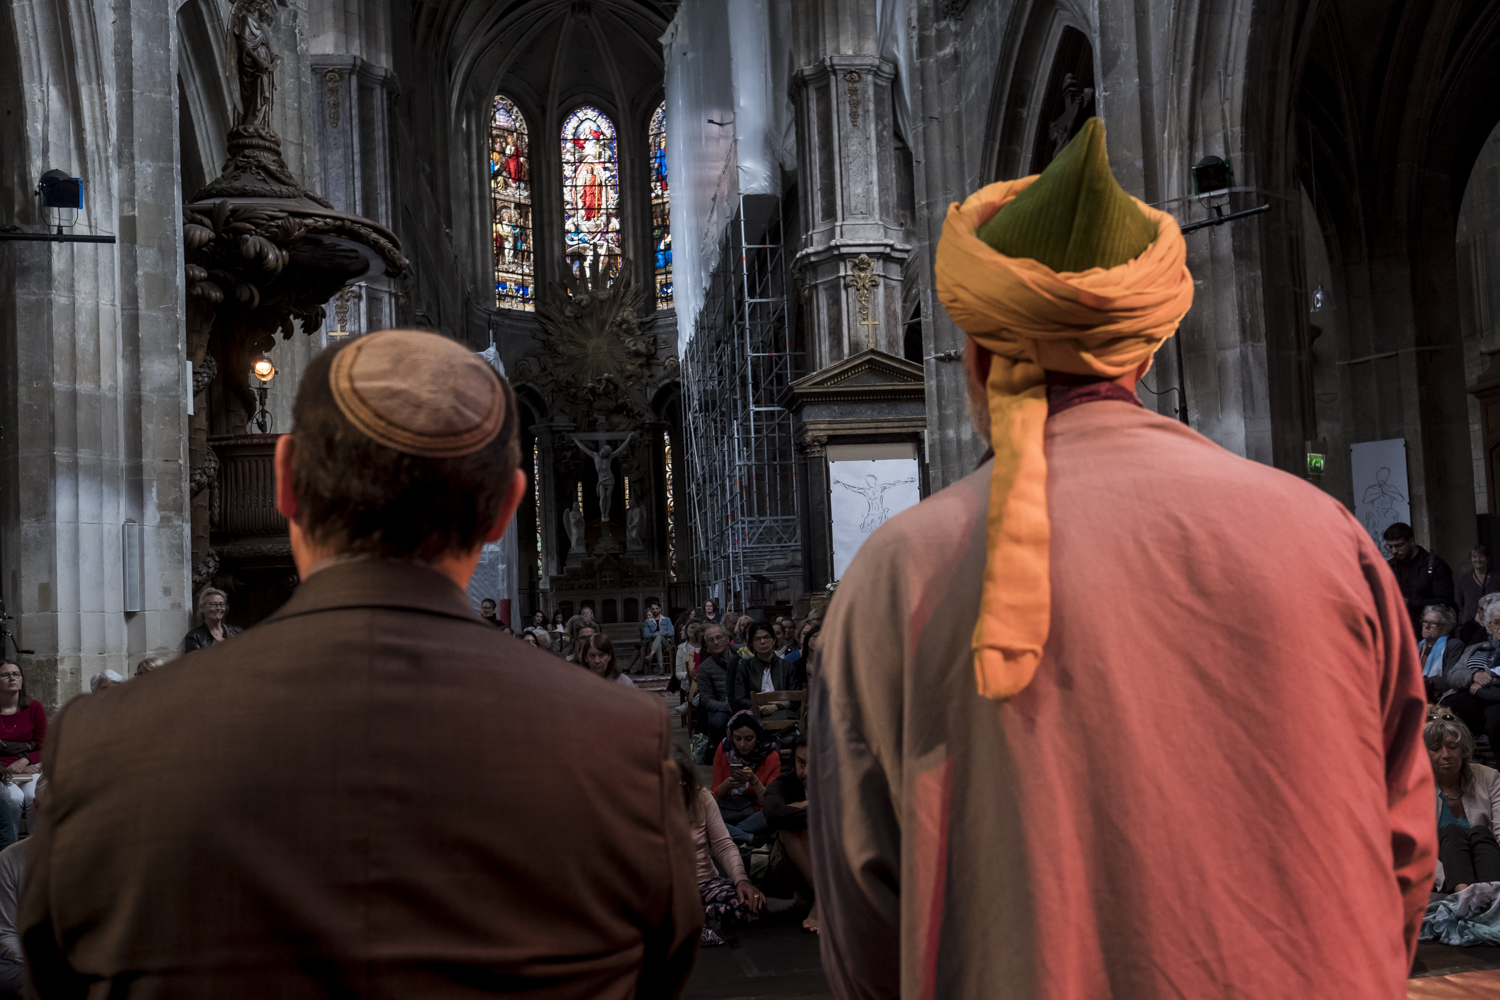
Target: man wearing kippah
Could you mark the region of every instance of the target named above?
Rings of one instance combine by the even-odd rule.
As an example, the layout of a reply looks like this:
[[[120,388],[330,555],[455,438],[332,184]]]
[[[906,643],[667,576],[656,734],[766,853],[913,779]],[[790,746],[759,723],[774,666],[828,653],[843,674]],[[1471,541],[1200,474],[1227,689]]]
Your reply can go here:
[[[869,538],[844,576],[823,628],[812,724],[811,833],[826,972],[839,998],[1402,998],[1435,865],[1434,787],[1421,740],[1424,691],[1400,591],[1365,531],[1338,502],[1301,480],[1234,455],[1136,402],[1134,387],[1190,306],[1193,288],[1177,223],[1124,193],[1109,171],[1102,124],[1094,119],[1040,176],[989,185],[949,211],[935,261],[939,296],[965,333],[971,418],[994,452],[975,473],[892,519]]]
[[[322,352],[299,383],[293,431],[276,442],[276,497],[303,582],[285,606],[240,637],[68,706],[47,736],[48,799],[31,849],[20,924],[34,986],[41,997],[464,998],[498,993],[541,998],[673,997],[683,988],[701,928],[694,844],[686,822],[665,709],[658,700],[577,671],[560,671],[546,654],[523,643],[495,644],[493,628],[474,616],[464,590],[486,541],[500,538],[524,494],[514,395],[488,365],[454,341],[429,333],[384,330]],[[577,733],[609,733],[609,754],[576,754]]]

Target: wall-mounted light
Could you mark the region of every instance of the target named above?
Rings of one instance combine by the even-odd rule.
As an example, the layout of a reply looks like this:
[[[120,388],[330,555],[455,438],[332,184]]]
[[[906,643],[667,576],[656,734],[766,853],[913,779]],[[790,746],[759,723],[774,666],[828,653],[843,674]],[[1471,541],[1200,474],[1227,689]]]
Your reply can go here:
[[[251,373],[261,383],[254,388],[258,398],[258,411],[254,418],[255,423],[261,434],[268,433],[270,424],[270,416],[267,408],[268,388],[269,382],[277,375],[273,364],[268,359],[261,357],[252,364]]]

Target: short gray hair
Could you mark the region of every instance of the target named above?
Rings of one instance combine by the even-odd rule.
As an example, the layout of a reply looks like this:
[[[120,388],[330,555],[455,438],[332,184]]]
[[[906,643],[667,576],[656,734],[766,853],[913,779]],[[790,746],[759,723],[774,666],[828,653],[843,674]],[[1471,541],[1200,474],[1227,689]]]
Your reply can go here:
[[[117,684],[121,684],[125,683],[126,678],[117,672],[111,669],[107,669],[91,677],[89,682],[90,692],[93,693],[97,691],[102,680],[107,679],[113,683]]]
[[[1442,604],[1432,604],[1424,607],[1422,612],[1424,616],[1430,613],[1439,615],[1442,620],[1442,626],[1445,631],[1451,631],[1457,623],[1457,613],[1450,606]]]
[[[1500,591],[1482,596],[1479,600],[1475,617],[1475,621],[1482,625],[1487,625],[1487,614],[1491,608],[1500,603]]]

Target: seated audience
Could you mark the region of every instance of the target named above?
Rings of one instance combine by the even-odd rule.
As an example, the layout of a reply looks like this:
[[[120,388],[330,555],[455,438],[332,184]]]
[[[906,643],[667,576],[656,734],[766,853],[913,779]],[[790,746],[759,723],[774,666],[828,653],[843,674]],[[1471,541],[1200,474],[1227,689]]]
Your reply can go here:
[[[702,651],[702,643],[704,627],[701,623],[692,622],[686,627],[685,641],[678,646],[675,665],[675,673],[685,690],[696,676],[698,660]]]
[[[780,658],[785,659],[794,649],[791,639],[792,629],[792,623],[779,615],[773,625],[775,636],[775,655]]]
[[[596,630],[591,618],[586,618],[582,615],[576,615],[567,621],[566,629],[562,634],[561,655],[570,662],[580,662],[579,658],[582,650],[581,641]]]
[[[581,647],[583,651],[582,664],[596,675],[608,680],[615,681],[625,686],[634,687],[634,683],[628,675],[622,673],[618,664],[613,644],[609,637],[586,628],[579,631],[587,633],[580,638]]]
[[[25,875],[26,858],[32,838],[17,841],[12,828],[9,838],[0,850],[0,1000],[20,1000],[24,996],[25,964],[17,917],[21,890]],[[5,811],[0,809],[0,825],[9,821]],[[39,801],[43,790],[39,788],[36,795]]]
[[[705,599],[703,610],[703,620],[705,625],[714,624],[723,624],[723,616],[719,609],[719,602],[714,598],[710,597]]]
[[[760,692],[797,690],[801,687],[799,670],[774,653],[775,638],[773,627],[763,622],[750,624],[747,630],[748,645],[752,655],[740,663],[731,678],[731,707],[737,711],[756,709],[751,695]],[[763,720],[787,720],[796,718],[800,707],[787,700],[778,700],[761,706],[758,710]]]
[[[545,613],[539,610],[533,613],[529,628],[537,628],[545,631],[547,626]]]
[[[1471,552],[1471,570],[1462,574],[1455,583],[1455,597],[1459,607],[1460,635],[1466,645],[1481,641],[1485,635],[1483,627],[1477,621],[1480,598],[1500,591],[1500,573],[1491,569],[1489,556],[1485,546],[1477,545]]]
[[[107,669],[91,677],[89,682],[90,692],[94,693],[125,682],[126,678],[114,670]]]
[[[772,781],[767,789],[763,809],[770,829],[776,832],[784,853],[800,875],[809,894],[813,892],[812,865],[807,830],[807,802],[806,781],[808,762],[808,745],[806,736],[799,735],[792,745],[793,768]],[[802,927],[816,934],[819,929],[818,909],[815,902]]]
[[[503,628],[509,631],[508,626],[497,617],[497,605],[496,601],[490,598],[484,598],[480,604],[480,612],[481,618],[489,624],[498,627]]]
[[[768,736],[753,712],[739,711],[729,719],[726,735],[714,752],[712,777],[714,794],[721,814],[732,838],[738,843],[751,843],[768,831],[768,823],[762,809],[766,787],[780,774],[781,762],[776,743]]]
[[[558,645],[559,638],[566,632],[566,619],[562,611],[557,611],[554,615],[549,630],[553,635],[554,646]]]
[[[765,898],[749,881],[739,852],[728,833],[712,794],[701,786],[695,766],[679,745],[674,748],[689,825],[697,848],[697,875],[699,894],[704,910],[704,925],[701,934],[701,944],[708,947],[725,945],[736,925],[756,920]],[[724,875],[713,864],[716,857]]]
[[[1500,847],[1495,838],[1495,823],[1500,814],[1500,772],[1473,762],[1474,742],[1472,734],[1460,720],[1444,716],[1443,708],[1437,708],[1438,717],[1430,718],[1423,731],[1437,787],[1436,807],[1439,832],[1439,856],[1447,884],[1438,891],[1457,892],[1476,882],[1500,881]]]
[[[644,652],[648,662],[655,657],[657,672],[666,673],[666,659],[671,642],[675,635],[675,628],[671,619],[663,615],[660,602],[652,601],[647,610],[647,615],[642,626],[642,639],[644,646]]]
[[[589,605],[585,605],[581,610],[578,617],[582,618],[590,627],[596,627],[596,622],[593,607]]]
[[[1500,670],[1500,600],[1491,600],[1488,595],[1481,603],[1480,620],[1491,638],[1469,648],[1461,660],[1450,669],[1443,682],[1453,690],[1441,700],[1474,733],[1485,733],[1489,738],[1491,747],[1500,749],[1500,685],[1495,684]]]
[[[521,637],[522,641],[534,647],[539,646],[538,642],[537,635],[528,629]]]
[[[211,587],[206,587],[198,594],[198,613],[200,624],[185,634],[183,641],[183,652],[188,653],[241,634],[242,628],[225,623],[228,609],[227,595],[224,591]]]
[[[41,704],[26,693],[24,676],[18,664],[6,662],[0,665],[0,765],[6,772],[6,783],[0,786],[0,797],[4,798],[13,825],[18,834],[29,831],[33,822],[36,781],[15,779],[39,774],[41,770],[42,750],[47,724],[46,716]]]
[[[1418,650],[1423,667],[1423,675],[1429,703],[1434,703],[1450,689],[1445,679],[1451,669],[1462,661],[1465,647],[1458,635],[1456,611],[1445,605],[1429,605],[1422,613]]]
[[[153,656],[142,660],[136,665],[135,676],[139,677],[156,669],[164,665],[165,661],[160,657]]]
[[[730,683],[731,669],[737,660],[729,651],[729,640],[727,632],[722,625],[715,624],[704,627],[704,655],[700,657],[696,679],[698,684],[698,708],[699,730],[707,735],[712,746],[724,738],[725,727],[732,713],[730,702]]]

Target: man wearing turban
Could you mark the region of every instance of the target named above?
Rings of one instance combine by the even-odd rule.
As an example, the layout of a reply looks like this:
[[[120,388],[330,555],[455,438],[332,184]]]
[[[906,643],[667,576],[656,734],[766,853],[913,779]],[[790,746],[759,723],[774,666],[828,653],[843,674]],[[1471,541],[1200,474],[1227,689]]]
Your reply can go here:
[[[47,799],[31,843],[19,925],[38,997],[467,998],[492,995],[585,1000],[677,996],[687,978],[701,928],[693,839],[688,827],[662,701],[569,669],[534,647],[499,637],[473,613],[464,589],[487,542],[501,538],[525,493],[528,476],[519,469],[518,406],[508,384],[479,356],[449,338],[418,331],[380,331],[328,349],[311,361],[298,387],[291,432],[276,441],[275,495],[302,583],[284,606],[245,633],[66,707],[47,737]],[[580,733],[608,733],[608,753],[576,753]]]
[[[1094,119],[1040,176],[989,185],[949,211],[935,261],[939,297],[969,339],[965,354],[972,420],[994,451],[975,473],[887,522],[864,545],[842,579],[823,630],[812,719],[811,829],[826,971],[839,998],[1403,997],[1436,856],[1432,782],[1421,738],[1424,691],[1399,589],[1367,534],[1341,505],[1304,481],[1229,453],[1181,424],[1141,407],[1132,390],[1191,305],[1193,285],[1176,221],[1125,194],[1109,171],[1102,125]]]

